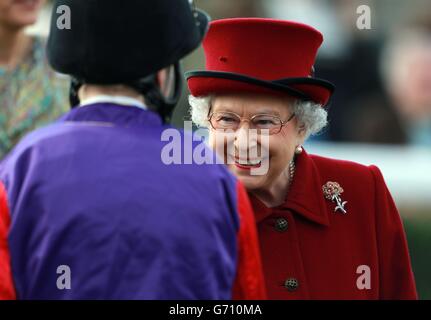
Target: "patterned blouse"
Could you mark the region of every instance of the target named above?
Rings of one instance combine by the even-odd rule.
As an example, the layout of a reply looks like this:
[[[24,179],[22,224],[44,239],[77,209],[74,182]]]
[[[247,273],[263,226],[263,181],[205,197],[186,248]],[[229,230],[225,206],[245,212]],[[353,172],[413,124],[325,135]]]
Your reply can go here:
[[[26,133],[33,130],[54,120],[69,109],[68,95],[70,82],[67,76],[57,74],[50,68],[45,55],[45,42],[40,38],[35,37],[33,43],[31,51],[20,65],[13,70],[6,70],[0,66],[0,161]]]

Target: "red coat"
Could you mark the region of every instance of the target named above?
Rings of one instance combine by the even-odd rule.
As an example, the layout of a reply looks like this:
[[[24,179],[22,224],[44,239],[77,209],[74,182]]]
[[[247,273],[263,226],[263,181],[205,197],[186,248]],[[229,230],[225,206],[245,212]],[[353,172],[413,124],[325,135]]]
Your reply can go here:
[[[251,198],[257,220],[261,251],[269,299],[416,299],[417,295],[404,232],[399,214],[379,169],[375,166],[365,166],[351,162],[331,159],[307,154],[305,151],[297,157],[295,176],[285,203],[277,207],[268,208],[253,196]],[[345,203],[346,215],[340,211],[334,212],[336,204],[330,200],[325,199],[322,188],[328,181],[338,182],[344,190],[340,197]]]

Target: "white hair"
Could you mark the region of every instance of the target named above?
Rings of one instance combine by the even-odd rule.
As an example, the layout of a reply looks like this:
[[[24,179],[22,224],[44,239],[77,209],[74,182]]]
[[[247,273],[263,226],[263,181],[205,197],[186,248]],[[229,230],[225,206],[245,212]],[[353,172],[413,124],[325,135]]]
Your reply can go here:
[[[327,111],[319,104],[309,101],[305,101],[297,99],[294,102],[291,107],[297,119],[299,126],[305,128],[305,140],[311,135],[317,135],[327,124]],[[189,103],[191,107],[190,112],[193,123],[200,127],[209,128],[210,125],[208,119],[209,113],[214,96],[196,97],[192,95],[189,95]]]

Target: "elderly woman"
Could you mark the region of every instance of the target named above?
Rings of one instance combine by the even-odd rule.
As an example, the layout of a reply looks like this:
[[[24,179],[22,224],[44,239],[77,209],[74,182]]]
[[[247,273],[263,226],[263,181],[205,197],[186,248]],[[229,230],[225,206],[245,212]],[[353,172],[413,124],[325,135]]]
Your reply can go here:
[[[232,171],[247,188],[255,213],[269,298],[276,299],[413,299],[417,297],[405,236],[399,214],[378,168],[309,154],[301,147],[307,137],[318,132],[327,124],[327,112],[325,108],[334,88],[329,82],[314,77],[314,63],[317,51],[323,40],[321,33],[310,26],[294,22],[253,18],[219,20],[213,22],[204,44],[206,59],[206,70],[189,72],[187,76],[189,89],[192,118],[197,125],[209,128],[209,141]]]
[[[66,112],[67,108],[69,80],[56,74],[49,66],[45,54],[45,46],[44,39],[36,36],[30,36],[25,33],[25,29],[36,22],[45,0],[0,0],[0,161],[25,134],[34,129],[55,119],[64,112]]]

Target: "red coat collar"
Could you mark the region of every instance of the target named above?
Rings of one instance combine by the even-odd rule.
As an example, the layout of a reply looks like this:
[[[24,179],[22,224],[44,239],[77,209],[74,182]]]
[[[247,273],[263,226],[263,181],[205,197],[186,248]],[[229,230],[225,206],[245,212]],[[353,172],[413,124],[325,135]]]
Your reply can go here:
[[[286,199],[285,203],[279,206],[271,208],[266,207],[262,202],[252,195],[250,197],[255,213],[257,224],[276,211],[288,209],[315,223],[326,226],[330,226],[329,218],[329,214],[322,189],[323,183],[317,167],[310,155],[304,150],[296,159],[296,169],[294,178]]]

